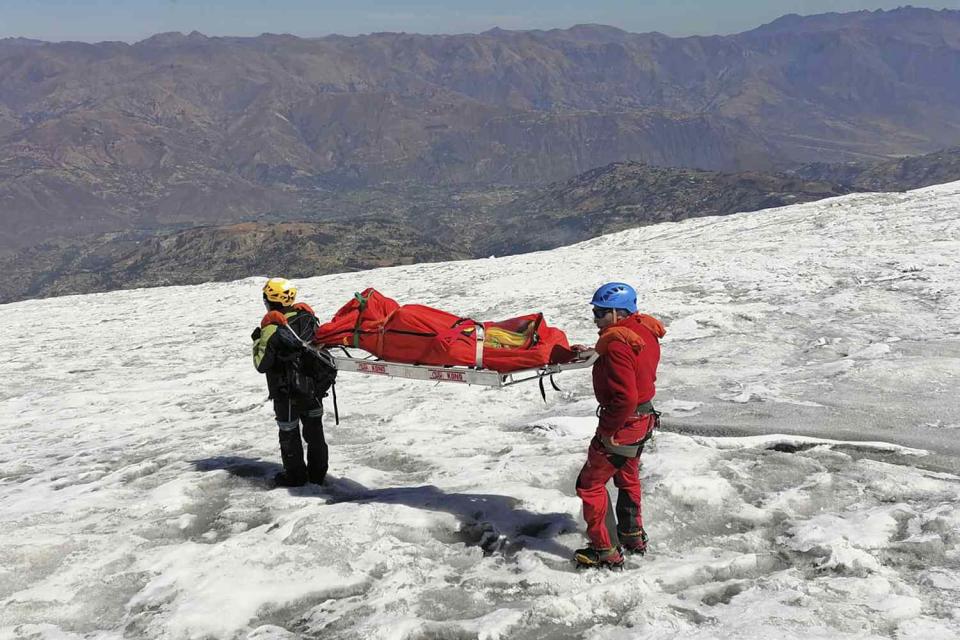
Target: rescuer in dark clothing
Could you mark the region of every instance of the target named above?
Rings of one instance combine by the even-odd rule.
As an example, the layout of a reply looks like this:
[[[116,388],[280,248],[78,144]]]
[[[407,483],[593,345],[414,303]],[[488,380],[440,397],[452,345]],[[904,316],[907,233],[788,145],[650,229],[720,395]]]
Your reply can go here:
[[[283,470],[274,477],[276,486],[289,487],[302,486],[308,482],[323,484],[328,468],[328,447],[325,441],[322,420],[323,411],[322,400],[335,377],[336,370],[304,345],[312,339],[318,322],[311,308],[305,303],[295,303],[297,289],[284,278],[271,278],[263,288],[263,298],[267,311],[258,327],[253,331],[253,360],[258,371],[265,374],[277,421]],[[306,465],[299,424],[303,423],[303,440],[307,442]]]

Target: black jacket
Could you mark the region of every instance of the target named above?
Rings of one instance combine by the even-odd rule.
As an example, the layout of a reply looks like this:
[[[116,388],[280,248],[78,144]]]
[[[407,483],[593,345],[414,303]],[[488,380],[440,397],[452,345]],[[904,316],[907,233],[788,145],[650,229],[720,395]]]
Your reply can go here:
[[[286,320],[286,324],[280,323],[270,312],[265,316],[261,326],[253,331],[253,356],[254,364],[258,371],[266,375],[270,398],[285,397],[323,396],[327,388],[318,391],[301,377],[316,377],[316,372],[305,370],[316,367],[314,363],[304,361],[317,359],[303,346],[312,340],[318,321],[307,305],[299,304],[293,307],[285,308],[279,312]]]

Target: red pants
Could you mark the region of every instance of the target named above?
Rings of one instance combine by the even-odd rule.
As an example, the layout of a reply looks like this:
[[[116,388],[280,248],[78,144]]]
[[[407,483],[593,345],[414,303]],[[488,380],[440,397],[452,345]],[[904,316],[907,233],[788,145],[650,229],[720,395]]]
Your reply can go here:
[[[591,547],[605,549],[615,546],[618,541],[614,536],[616,532],[635,533],[643,528],[641,508],[642,491],[639,476],[639,457],[629,458],[607,452],[598,437],[594,437],[590,445],[586,462],[577,479],[577,493],[583,502],[583,512]],[[648,415],[631,419],[614,435],[618,444],[630,444],[643,440],[654,423],[655,416]],[[610,511],[610,498],[605,485],[612,477],[619,492],[616,507],[616,520],[615,524]]]

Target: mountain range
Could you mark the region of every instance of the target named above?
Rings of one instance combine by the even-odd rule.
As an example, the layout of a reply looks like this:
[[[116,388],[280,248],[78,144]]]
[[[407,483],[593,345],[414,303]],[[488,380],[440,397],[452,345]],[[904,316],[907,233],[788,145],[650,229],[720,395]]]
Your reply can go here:
[[[8,277],[0,282],[0,301],[127,288],[238,279],[254,274],[283,274],[291,278],[368,269],[374,267],[511,254],[554,248],[628,228],[695,217],[726,215],[812,201],[858,191],[902,191],[960,179],[960,147],[922,156],[882,162],[804,165],[786,173],[741,172],[729,173],[662,167],[633,162],[616,163],[543,187],[456,191],[439,188],[365,190],[336,196],[341,215],[326,220],[290,222],[267,220],[195,227],[166,232],[146,231],[117,232],[43,244],[0,255],[0,268]]]
[[[0,40],[0,250],[31,246],[58,237],[243,222],[260,217],[315,223],[338,216],[342,193],[429,184],[457,190],[546,184],[620,161],[728,172],[785,170],[805,162],[839,162],[917,154],[960,143],[960,11],[905,9],[784,17],[754,30],[730,36],[673,38],[657,33],[635,34],[596,24],[550,31],[504,31],[444,36],[391,33],[311,39],[266,34],[252,39],[166,33],[135,43],[49,43],[20,39]]]

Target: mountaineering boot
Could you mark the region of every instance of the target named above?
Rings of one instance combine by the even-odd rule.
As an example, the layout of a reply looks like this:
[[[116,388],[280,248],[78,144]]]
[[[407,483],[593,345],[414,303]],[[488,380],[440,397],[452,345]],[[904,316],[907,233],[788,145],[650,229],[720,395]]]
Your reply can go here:
[[[323,484],[328,470],[328,459],[329,453],[327,444],[325,440],[322,422],[322,407],[317,407],[308,411],[302,418],[303,426],[303,437],[307,444],[307,471],[309,483],[318,484]]]
[[[274,478],[275,485],[279,487],[296,487],[305,485],[308,478],[299,428],[292,429],[279,429],[279,438],[283,471],[277,474]]]
[[[596,549],[592,547],[588,547],[576,550],[574,559],[579,567],[588,567],[595,568],[606,567],[612,569],[619,569],[623,567],[624,563],[624,557],[617,547],[606,549]]]
[[[321,442],[308,443],[307,454],[307,467],[308,479],[310,483],[321,485],[324,483],[328,468],[328,448],[325,442],[321,440]]]
[[[636,532],[619,532],[619,537],[623,551],[629,554],[644,555],[647,549],[648,536],[642,528]]]

